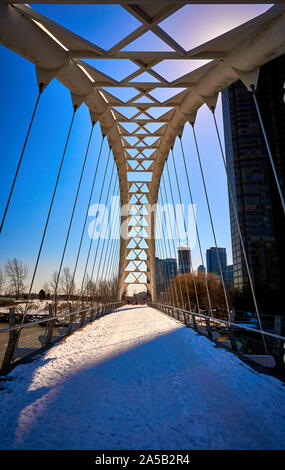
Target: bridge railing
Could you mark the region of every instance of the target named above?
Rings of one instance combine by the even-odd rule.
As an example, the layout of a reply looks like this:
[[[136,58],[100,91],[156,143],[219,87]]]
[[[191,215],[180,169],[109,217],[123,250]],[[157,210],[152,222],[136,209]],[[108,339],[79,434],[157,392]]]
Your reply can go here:
[[[282,316],[275,315],[275,325],[274,332],[270,332],[235,322],[217,318],[204,314],[200,312],[190,311],[184,308],[160,303],[155,303],[149,302],[148,305],[157,309],[184,323],[186,327],[190,327],[199,333],[205,335],[209,338],[214,340],[222,346],[227,347],[235,352],[246,356],[250,359],[256,356],[260,364],[265,365],[270,364],[269,356],[273,357],[275,363],[275,367],[282,371],[285,375],[285,337],[281,333]]]
[[[23,360],[27,360],[33,356],[42,352],[63,338],[68,336],[80,328],[93,321],[103,316],[112,312],[124,304],[122,302],[113,302],[105,304],[97,305],[73,311],[71,303],[68,307],[69,311],[53,315],[50,304],[49,309],[49,313],[41,319],[39,319],[17,325],[15,319],[15,308],[9,308],[9,327],[0,330],[0,376],[9,371],[15,364]]]

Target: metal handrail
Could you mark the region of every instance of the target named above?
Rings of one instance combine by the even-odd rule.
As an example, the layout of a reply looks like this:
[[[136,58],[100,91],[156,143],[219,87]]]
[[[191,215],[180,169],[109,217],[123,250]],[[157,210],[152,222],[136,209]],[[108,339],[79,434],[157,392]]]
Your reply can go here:
[[[186,310],[182,308],[176,307],[169,305],[158,303],[150,303],[150,305],[156,305],[176,310],[203,318],[213,321],[217,323],[223,323],[228,326],[232,327],[233,326],[238,328],[247,330],[251,332],[257,333],[273,337],[274,338],[285,341],[285,337],[273,333],[267,332],[263,330],[256,329],[242,325],[240,325],[236,323],[221,319],[218,319],[211,316],[206,315],[191,311]]]
[[[85,309],[63,313],[58,314],[53,316],[47,316],[44,318],[39,320],[35,320],[30,322],[21,324],[6,328],[0,330],[0,334],[3,333],[15,330],[20,329],[34,325],[59,319],[60,318],[64,317],[68,317],[72,315],[76,315],[87,312],[93,309],[100,307],[99,305],[93,307],[89,307]],[[112,302],[105,304],[103,304],[104,306],[121,304],[122,302],[117,301],[119,302]],[[33,314],[36,315],[36,313]]]

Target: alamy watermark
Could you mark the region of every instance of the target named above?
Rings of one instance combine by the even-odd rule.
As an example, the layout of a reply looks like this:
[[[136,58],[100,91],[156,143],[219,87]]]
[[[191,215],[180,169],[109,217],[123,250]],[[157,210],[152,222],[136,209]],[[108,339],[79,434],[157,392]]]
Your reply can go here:
[[[188,204],[177,204],[174,206],[168,203],[163,205],[159,204],[127,204],[120,207],[120,198],[112,195],[110,207],[103,204],[94,204],[90,206],[88,215],[93,218],[88,226],[88,233],[90,237],[95,240],[100,238],[105,239],[118,239],[121,237],[125,239],[136,238],[154,238],[158,240],[165,238],[168,240],[177,239],[182,243],[186,243],[190,250],[194,248],[196,241],[196,205]],[[153,221],[155,226],[154,233],[152,233]]]

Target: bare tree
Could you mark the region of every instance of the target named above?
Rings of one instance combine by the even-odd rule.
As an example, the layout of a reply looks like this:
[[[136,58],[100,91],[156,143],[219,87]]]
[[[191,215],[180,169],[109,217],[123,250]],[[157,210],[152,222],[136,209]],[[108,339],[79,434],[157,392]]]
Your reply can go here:
[[[28,276],[28,267],[22,263],[23,262],[15,258],[11,260],[8,260],[5,266],[5,271],[8,283],[8,287],[10,292],[16,296],[16,300],[19,296],[21,292],[22,294],[25,288],[24,283]]]
[[[45,282],[43,286],[43,288],[46,294],[49,295],[51,292],[51,287],[49,282]]]
[[[4,288],[5,280],[4,273],[1,267],[0,270],[0,293],[1,293],[3,286]]]
[[[57,283],[58,273],[57,271],[53,271],[53,272],[50,279],[48,284],[49,286],[49,292],[50,292],[54,295]],[[57,288],[57,293],[59,293],[59,288]]]
[[[114,279],[108,280],[100,280],[97,287],[96,291],[97,297],[97,301],[102,302],[109,302],[113,301],[116,297],[117,293],[117,280],[115,277]]]
[[[92,281],[87,272],[84,288],[84,295],[88,298],[92,298],[95,296],[96,292],[96,286],[94,281]]]
[[[75,283],[74,283],[72,274],[69,267],[65,267],[63,270],[62,275],[60,281],[61,290],[63,294],[67,297],[68,297],[74,294],[75,292]]]

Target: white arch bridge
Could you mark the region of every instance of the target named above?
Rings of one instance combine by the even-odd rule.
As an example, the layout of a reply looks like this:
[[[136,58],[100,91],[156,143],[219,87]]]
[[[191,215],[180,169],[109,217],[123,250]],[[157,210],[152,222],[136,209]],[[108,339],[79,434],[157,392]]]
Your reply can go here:
[[[63,366],[62,384],[52,383],[52,366],[46,366],[34,376],[32,387],[35,391],[39,385],[50,388],[51,396],[65,386],[81,400],[77,382],[85,373],[87,387],[91,386],[88,370],[93,370],[99,387],[104,386],[98,372],[112,376],[110,363],[115,362],[127,382],[130,378],[125,370],[129,365],[134,394],[138,392],[140,369],[133,370],[130,364],[145,355],[144,368],[154,360],[157,374],[161,366],[164,373],[175,364],[168,348],[174,347],[177,362],[183,370],[185,365],[180,354],[180,340],[190,355],[193,348],[204,349],[208,360],[226,361],[225,351],[211,349],[213,345],[226,347],[245,361],[264,373],[284,374],[284,338],[282,317],[276,317],[269,327],[262,318],[239,220],[235,196],[229,184],[229,195],[257,322],[253,325],[235,321],[221,264],[215,226],[198,136],[196,132],[196,116],[201,106],[206,105],[214,126],[216,139],[226,176],[228,172],[216,111],[219,93],[240,79],[251,95],[257,112],[281,204],[285,212],[284,197],[264,126],[256,92],[260,67],[285,53],[285,7],[282,2],[228,31],[188,50],[162,28],[162,22],[175,17],[190,1],[181,0],[92,1],[86,3],[119,5],[136,19],[138,26],[124,35],[109,50],[100,47],[37,11],[31,6],[38,1],[25,3],[0,2],[0,43],[34,64],[38,87],[37,99],[7,200],[4,204],[0,229],[2,233],[9,230],[8,216],[19,174],[25,162],[25,152],[31,141],[30,133],[43,95],[48,96],[50,82],[55,78],[70,91],[72,111],[70,124],[45,220],[24,308],[20,313],[11,308],[9,314],[10,327],[0,330],[0,349],[3,372],[11,371],[15,364],[22,363],[87,324],[87,328],[53,349],[46,354],[60,362],[57,350],[68,356],[72,343],[77,351],[99,332],[105,339],[111,334],[113,344],[102,342],[86,364],[86,371],[77,377],[77,370],[87,358],[83,351],[74,367]],[[214,300],[211,280],[206,273],[197,278],[191,259],[189,269],[185,269],[183,257],[181,273],[170,284],[164,280],[163,293],[157,291],[157,275],[156,256],[167,258],[176,257],[177,244],[190,243],[184,220],[176,234],[166,235],[169,218],[179,219],[175,202],[182,204],[186,197],[192,205],[193,226],[203,266],[202,237],[193,207],[192,182],[188,166],[188,149],[184,144],[184,130],[187,126],[191,129],[210,224],[220,271],[220,301]],[[64,177],[63,166],[79,107],[87,105],[90,115],[90,132],[73,201],[73,208],[68,220],[59,266],[55,276],[53,294],[48,313],[43,318],[32,310],[33,290],[59,186]],[[60,310],[58,297],[60,281],[84,179],[89,152],[93,144],[93,132],[96,126],[100,128],[101,135],[99,149],[92,172],[92,183],[74,258],[75,262],[71,275],[71,286],[79,278],[78,266],[83,257],[82,246],[87,237],[88,245],[78,296],[71,288],[66,297],[66,310]],[[216,413],[220,428],[215,437],[196,423],[205,418],[206,411],[192,417],[198,428],[193,435],[184,427],[181,433],[175,431],[175,424],[164,405],[159,409],[165,418],[164,425],[174,430],[173,438],[159,438],[156,415],[143,441],[143,428],[139,427],[131,444],[165,448],[168,444],[180,449],[193,439],[193,447],[228,448],[233,445],[234,436],[225,438],[221,408]],[[107,205],[114,194],[120,197],[121,214],[111,228],[118,237],[103,238],[104,213],[98,240],[94,237],[96,226],[87,234],[87,223],[90,204],[94,202]],[[54,444],[46,436],[36,405],[25,396],[17,409],[21,415],[14,445],[20,448],[32,448],[27,432],[29,407],[34,410],[37,423],[35,449]],[[114,63],[128,60],[133,69],[119,80],[89,64],[92,58]],[[148,307],[122,307],[128,285],[142,285],[148,293]],[[247,421],[249,433],[253,433],[252,448],[262,448],[265,444],[265,434],[258,435],[253,424],[258,409],[250,403],[242,411],[251,413]],[[269,422],[270,409],[259,423],[271,437],[268,448],[280,448],[283,430],[281,411],[278,432],[272,434]],[[198,383],[201,378],[198,368],[204,368],[202,355],[193,359],[193,393],[200,393]],[[6,447],[12,447],[14,430],[6,410],[3,415]],[[280,400],[279,381],[268,377],[264,389],[265,397],[271,389],[276,396],[276,408]],[[84,441],[75,432],[69,439],[58,434],[56,443],[63,448]],[[175,78],[164,77],[163,64],[176,70],[178,62],[187,64],[187,73],[177,71]],[[124,433],[120,437],[115,426],[116,439],[110,442],[111,448],[123,448],[130,434]],[[229,363],[242,384],[242,369],[240,360],[230,355]],[[186,184],[182,184],[177,170],[178,156],[174,149],[175,141],[179,141],[180,163]],[[110,437],[107,432],[86,445],[104,446]],[[49,409],[49,397],[36,392],[36,399]],[[159,359],[155,358],[160,345],[165,355],[165,363]],[[155,394],[154,376],[146,374],[141,380],[150,381]],[[132,342],[129,336],[135,335],[135,323],[142,338]],[[175,384],[179,388],[179,370],[172,370]],[[114,419],[113,414],[104,407],[104,419]],[[182,370],[182,384],[185,390],[189,381]],[[258,378],[253,388],[255,394],[263,379]],[[148,44],[148,37],[160,44],[160,48]],[[232,388],[229,397],[234,401],[238,395]],[[99,201],[94,201],[94,188],[98,188]],[[121,356],[111,360],[112,348]],[[127,413],[133,414],[138,411],[126,405]],[[158,212],[158,202],[166,208],[164,213]],[[25,368],[34,373],[35,362]],[[104,164],[102,158],[106,146],[108,155]],[[118,395],[124,390],[122,384],[116,388]],[[141,420],[146,423],[151,407]],[[205,336],[214,343],[207,342],[195,333]],[[237,432],[240,421],[236,419],[234,428]],[[241,436],[237,448],[244,447]],[[43,334],[39,333],[40,325],[44,326]],[[170,393],[167,399],[169,404],[173,397]],[[69,3],[52,1],[46,4]],[[63,412],[69,414],[67,403]],[[224,383],[222,391],[231,385]]]

